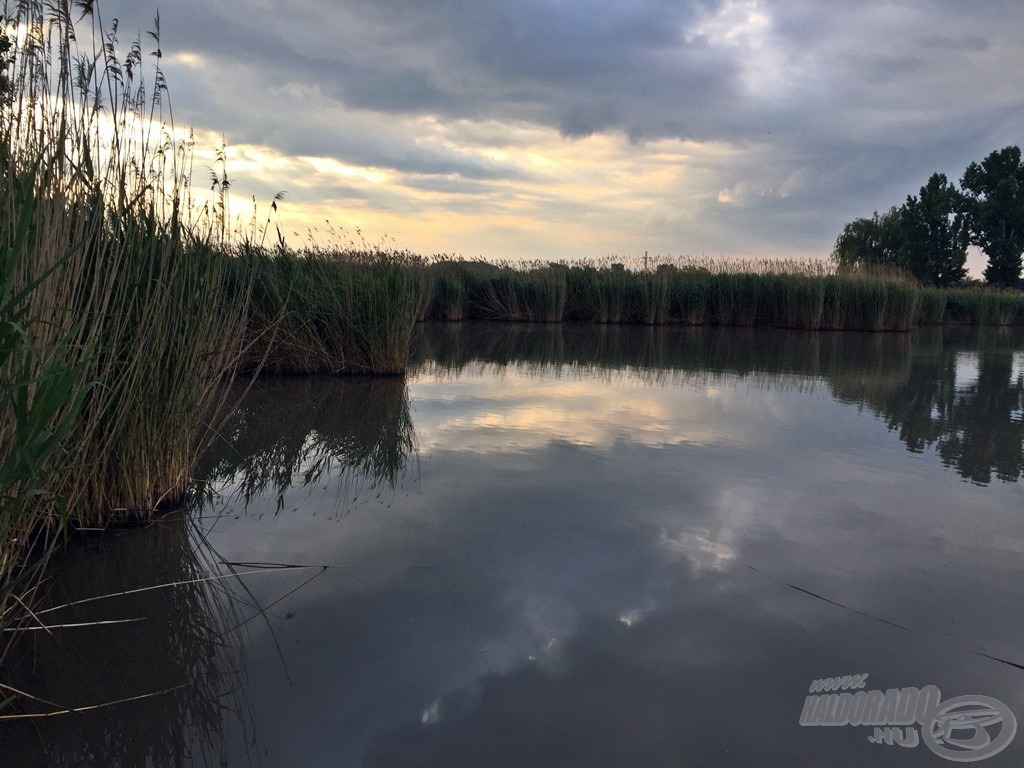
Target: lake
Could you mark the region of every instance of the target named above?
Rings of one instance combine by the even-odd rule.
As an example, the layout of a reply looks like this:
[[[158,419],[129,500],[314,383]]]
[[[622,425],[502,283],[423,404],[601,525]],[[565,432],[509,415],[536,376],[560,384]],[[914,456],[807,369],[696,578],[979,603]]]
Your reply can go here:
[[[40,605],[49,624],[105,623],[36,632],[12,654],[3,678],[43,699],[38,708],[109,706],[42,719],[0,722],[0,762],[6,765],[526,766],[536,768],[655,766],[941,766],[974,759],[986,767],[1024,765],[1024,735],[1014,738],[1015,719],[1024,717],[1024,520],[1020,477],[1024,466],[1024,334],[1018,329],[925,328],[910,334],[809,333],[746,329],[451,324],[421,326],[406,378],[264,378],[255,383],[199,470],[204,483],[192,509],[146,526],[78,537],[56,561]]]

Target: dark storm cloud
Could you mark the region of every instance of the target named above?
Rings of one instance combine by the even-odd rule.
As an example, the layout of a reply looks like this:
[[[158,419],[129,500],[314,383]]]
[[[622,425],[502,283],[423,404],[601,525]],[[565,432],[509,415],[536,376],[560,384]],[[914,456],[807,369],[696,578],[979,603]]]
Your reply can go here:
[[[240,62],[252,68],[262,89],[296,83],[316,86],[322,93],[355,108],[413,115],[533,120],[573,136],[618,129],[634,137],[723,138],[760,136],[761,118],[805,119],[823,106],[858,111],[871,103],[841,104],[845,95],[862,94],[862,85],[883,82],[910,85],[905,79],[923,71],[951,76],[951,85],[972,80],[971,54],[984,53],[998,29],[1021,24],[1022,10],[922,2],[892,10],[889,4],[861,3],[849,8],[809,1],[764,3],[750,7],[770,21],[769,34],[785,59],[777,94],[751,93],[741,83],[743,71],[760,66],[739,46],[709,39],[705,22],[723,3],[637,0],[630,2],[404,2],[300,0],[271,4],[229,0],[211,6],[186,0],[165,11],[164,34],[170,49],[194,50],[210,58],[215,67]],[[106,3],[107,15],[121,11],[127,25],[147,26],[147,20],[118,1]],[[941,93],[912,94],[912,100],[941,101]]]
[[[615,4],[596,2],[384,3],[357,1],[347,4],[343,17],[357,34],[344,35],[345,51],[338,56],[339,77],[331,83],[335,93],[353,106],[390,111],[422,110],[454,117],[530,118],[557,127],[568,135],[583,135],[602,130],[621,128],[638,135],[663,132],[679,119],[678,108],[707,109],[730,95],[731,61],[699,39],[687,42],[685,33],[700,11],[711,5],[645,1]],[[306,3],[308,8],[325,8],[321,3]]]
[[[451,117],[526,119],[557,127],[567,135],[577,136],[605,130],[624,130],[634,137],[685,134],[696,112],[725,109],[735,98],[735,65],[727,52],[715,50],[704,38],[686,34],[700,14],[713,10],[715,2],[667,3],[652,0],[615,4],[604,2],[553,3],[540,1],[495,3],[407,2],[292,2],[254,8],[252,3],[223,2],[212,7],[187,0],[166,13],[163,27],[169,50],[186,47],[222,63],[238,61],[255,68],[262,88],[294,82],[313,85],[351,107],[403,114],[433,114]],[[119,0],[105,6],[124,18],[123,25],[150,26],[137,9],[124,7]]]

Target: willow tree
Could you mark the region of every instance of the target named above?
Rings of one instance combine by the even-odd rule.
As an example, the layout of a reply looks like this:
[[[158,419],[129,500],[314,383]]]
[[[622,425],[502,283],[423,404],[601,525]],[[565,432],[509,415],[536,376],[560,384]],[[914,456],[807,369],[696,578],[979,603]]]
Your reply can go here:
[[[877,211],[869,218],[859,218],[847,224],[837,239],[831,255],[833,260],[840,266],[853,268],[864,267],[900,267],[900,248],[902,236],[900,226],[901,210],[895,207],[880,215]]]

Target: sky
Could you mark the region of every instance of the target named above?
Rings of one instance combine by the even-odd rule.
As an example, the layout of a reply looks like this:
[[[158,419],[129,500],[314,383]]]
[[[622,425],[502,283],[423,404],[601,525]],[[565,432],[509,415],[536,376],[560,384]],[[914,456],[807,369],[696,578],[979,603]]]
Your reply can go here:
[[[283,191],[276,220],[290,242],[366,239],[429,255],[443,253],[492,260],[563,260],[687,256],[721,258],[826,258],[845,222],[903,202],[938,171],[958,181],[967,164],[1009,144],[1020,144],[1024,113],[1024,2],[947,0],[829,2],[822,0],[273,0],[173,0],[162,5],[136,0],[99,0],[103,22],[118,18],[122,44],[150,29],[159,9],[163,59],[176,123],[195,127],[200,168],[223,136],[234,193],[232,212],[239,222],[250,221],[253,196],[264,219],[274,195]],[[976,275],[984,263],[973,255],[970,264]]]

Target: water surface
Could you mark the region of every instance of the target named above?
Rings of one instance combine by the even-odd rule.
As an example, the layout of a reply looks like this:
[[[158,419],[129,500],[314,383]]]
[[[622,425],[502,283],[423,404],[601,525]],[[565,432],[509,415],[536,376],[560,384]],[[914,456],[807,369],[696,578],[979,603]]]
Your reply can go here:
[[[1021,486],[1024,391],[1024,340],[1018,332],[947,329],[905,334],[817,334],[747,330],[501,326],[424,326],[407,379],[268,378],[258,382],[201,468],[213,495],[189,516],[82,541],[69,552],[48,597],[52,604],[174,581],[179,585],[61,609],[53,620],[142,619],[133,623],[61,630],[18,657],[18,684],[67,707],[161,693],[81,715],[0,725],[10,753],[67,765],[211,764],[289,766],[915,766],[952,764],[927,748],[869,743],[871,726],[801,727],[800,717],[812,680],[868,672],[866,689],[938,686],[944,700],[967,694],[993,697],[1024,718],[1024,613],[1019,606],[1024,547]],[[1023,735],[980,765],[1009,766],[1024,762]]]

